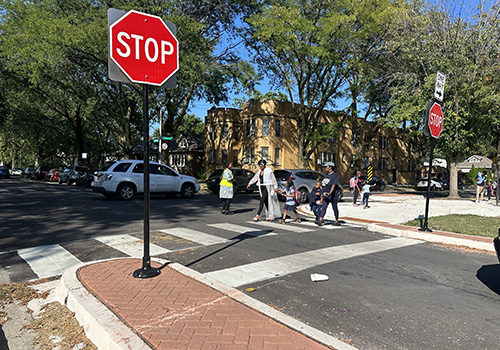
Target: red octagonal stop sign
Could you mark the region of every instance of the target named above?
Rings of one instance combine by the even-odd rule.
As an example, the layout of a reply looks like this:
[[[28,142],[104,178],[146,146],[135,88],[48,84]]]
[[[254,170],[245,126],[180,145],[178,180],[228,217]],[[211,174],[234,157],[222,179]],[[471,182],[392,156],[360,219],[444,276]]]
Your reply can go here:
[[[178,49],[178,41],[161,18],[136,11],[131,10],[110,26],[110,57],[120,68],[123,72],[132,82],[156,85],[162,85],[177,71],[179,66]]]
[[[443,116],[441,107],[438,103],[434,103],[429,112],[428,124],[430,133],[434,138],[438,138],[442,130],[443,122]]]

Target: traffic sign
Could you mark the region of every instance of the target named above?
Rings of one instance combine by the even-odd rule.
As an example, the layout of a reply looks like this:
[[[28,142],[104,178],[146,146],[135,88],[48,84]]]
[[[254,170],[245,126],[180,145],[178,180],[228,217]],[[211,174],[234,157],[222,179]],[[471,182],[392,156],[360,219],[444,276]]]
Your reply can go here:
[[[444,90],[446,78],[446,76],[442,73],[438,71],[437,73],[436,80],[435,88],[434,97],[441,102],[443,102],[444,96]]]
[[[429,130],[430,133],[432,137],[437,138],[438,138],[442,130],[443,124],[443,116],[441,107],[438,103],[434,103],[431,108],[429,112],[428,122]]]
[[[161,86],[171,77],[175,74],[179,67],[179,56],[178,41],[168,26],[175,28],[173,24],[168,25],[159,17],[131,10],[109,26],[110,58],[132,82]]]

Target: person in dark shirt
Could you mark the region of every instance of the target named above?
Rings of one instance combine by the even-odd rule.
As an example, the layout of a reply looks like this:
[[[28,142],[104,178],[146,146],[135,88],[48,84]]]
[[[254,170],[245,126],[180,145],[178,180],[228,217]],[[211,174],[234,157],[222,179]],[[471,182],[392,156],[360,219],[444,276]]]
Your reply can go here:
[[[335,222],[332,224],[339,227],[340,223],[338,222],[339,216],[338,204],[339,196],[339,180],[338,176],[334,171],[335,166],[333,162],[327,162],[325,165],[326,169],[326,173],[324,178],[322,182],[322,188],[324,195],[321,213],[319,219],[314,222],[318,225],[322,227],[324,217],[326,213],[328,206],[331,202],[335,217]]]
[[[313,212],[316,218],[316,220],[319,220],[322,208],[323,200],[323,192],[322,187],[321,189],[322,184],[321,180],[318,180],[315,187],[308,197],[309,197],[309,202],[311,209]]]

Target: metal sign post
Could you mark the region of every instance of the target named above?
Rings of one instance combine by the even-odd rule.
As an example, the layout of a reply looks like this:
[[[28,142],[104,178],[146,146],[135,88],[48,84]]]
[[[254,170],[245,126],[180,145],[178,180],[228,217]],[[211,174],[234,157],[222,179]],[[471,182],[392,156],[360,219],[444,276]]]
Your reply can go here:
[[[428,228],[428,214],[429,210],[430,190],[431,179],[432,169],[433,156],[434,144],[434,137],[431,136],[430,145],[430,158],[428,172],[428,180],[426,196],[426,200],[425,215],[422,227],[419,228],[420,231],[432,232],[432,230]]]

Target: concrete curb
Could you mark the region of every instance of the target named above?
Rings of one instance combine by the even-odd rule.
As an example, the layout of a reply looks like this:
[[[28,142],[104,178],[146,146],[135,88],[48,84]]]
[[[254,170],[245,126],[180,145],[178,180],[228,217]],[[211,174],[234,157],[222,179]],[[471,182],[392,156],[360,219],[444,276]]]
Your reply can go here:
[[[77,265],[65,271],[56,290],[57,299],[62,305],[66,305],[70,311],[74,312],[75,317],[84,329],[86,335],[98,349],[115,350],[151,350],[151,347],[146,344],[141,338],[126,325],[111,311],[85,288],[78,279],[76,274],[78,269],[84,266],[96,263],[98,261],[85,264]]]
[[[255,310],[268,317],[320,343],[338,350],[356,350],[358,349],[336,338],[307,325],[255,299],[236,289],[184,266],[176,263],[168,265],[177,271],[198,281],[226,295],[232,299],[250,308]]]
[[[150,346],[100,301],[89,292],[82,284],[77,277],[77,272],[81,267],[115,259],[108,259],[77,265],[65,271],[56,290],[56,297],[59,302],[73,312],[77,320],[84,329],[86,335],[98,349],[113,350],[151,350]],[[337,350],[358,350],[358,349],[282,313],[234,288],[177,263],[170,263],[169,267],[228,296],[232,299],[314,340],[325,345],[330,346]],[[162,259],[153,258],[151,260],[163,265],[168,262]]]

